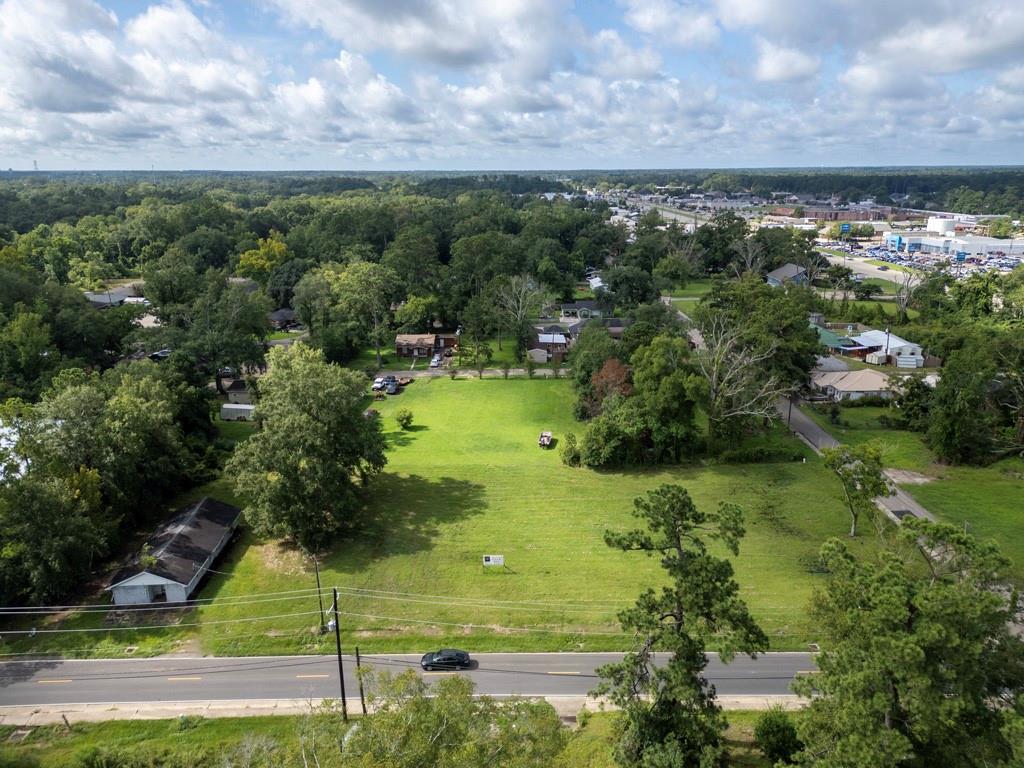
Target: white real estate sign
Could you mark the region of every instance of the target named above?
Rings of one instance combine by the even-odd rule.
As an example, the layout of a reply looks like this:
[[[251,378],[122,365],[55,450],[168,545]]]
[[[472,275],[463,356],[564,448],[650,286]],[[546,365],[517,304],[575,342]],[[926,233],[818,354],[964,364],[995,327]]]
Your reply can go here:
[[[498,554],[496,555],[483,555],[483,566],[504,566],[504,555]]]

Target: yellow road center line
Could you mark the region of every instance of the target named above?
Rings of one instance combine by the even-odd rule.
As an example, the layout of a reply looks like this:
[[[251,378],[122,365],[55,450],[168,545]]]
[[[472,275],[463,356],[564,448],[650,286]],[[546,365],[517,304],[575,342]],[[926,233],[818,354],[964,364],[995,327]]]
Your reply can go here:
[[[318,679],[327,678],[330,676],[327,674],[297,674],[296,677],[298,679]]]
[[[42,679],[37,681],[38,684],[62,684],[74,682],[72,679]]]
[[[552,675],[559,675],[568,676],[578,675],[582,674],[578,671],[549,671],[545,674]]]
[[[200,676],[179,676],[177,677],[168,677],[166,681],[191,681],[200,680],[203,678]]]

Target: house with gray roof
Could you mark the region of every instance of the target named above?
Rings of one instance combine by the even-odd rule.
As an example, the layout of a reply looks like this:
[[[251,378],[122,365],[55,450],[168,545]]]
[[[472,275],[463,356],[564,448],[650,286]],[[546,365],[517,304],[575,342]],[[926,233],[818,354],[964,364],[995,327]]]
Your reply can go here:
[[[116,572],[107,588],[111,592],[115,605],[129,605],[159,602],[178,603],[187,601],[218,556],[228,544],[237,526],[241,513],[238,508],[207,496],[184,509],[160,527],[148,541],[142,553],[130,564]]]
[[[787,263],[780,267],[767,273],[765,278],[767,283],[774,287],[780,287],[787,283],[802,285],[808,284],[808,278],[806,269],[795,264]]]

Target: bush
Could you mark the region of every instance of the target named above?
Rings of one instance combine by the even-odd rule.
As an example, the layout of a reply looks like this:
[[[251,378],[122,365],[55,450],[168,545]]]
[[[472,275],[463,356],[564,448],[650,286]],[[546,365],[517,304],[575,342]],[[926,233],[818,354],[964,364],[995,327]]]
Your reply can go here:
[[[803,457],[803,453],[797,449],[782,447],[772,448],[764,446],[740,448],[723,451],[719,456],[719,460],[723,463],[731,464],[754,463],[770,463],[800,461]]]
[[[535,374],[536,365],[531,358],[527,357],[525,364],[525,368],[528,378],[533,378]]]
[[[508,379],[511,368],[511,366],[507,360],[502,362],[501,367],[502,373],[504,379]]]
[[[572,467],[579,467],[581,462],[581,456],[575,435],[570,432],[565,435],[560,451],[560,454],[563,464]]]
[[[413,414],[408,408],[403,408],[398,410],[395,417],[397,422],[401,429],[406,430],[410,429],[413,423]]]
[[[845,408],[872,407],[885,406],[890,405],[890,400],[880,396],[866,396],[856,399],[846,399],[839,401],[840,407]]]
[[[780,707],[773,707],[760,716],[754,730],[755,737],[763,753],[773,765],[778,762],[791,763],[793,757],[803,746],[797,735],[796,729],[789,714]]]

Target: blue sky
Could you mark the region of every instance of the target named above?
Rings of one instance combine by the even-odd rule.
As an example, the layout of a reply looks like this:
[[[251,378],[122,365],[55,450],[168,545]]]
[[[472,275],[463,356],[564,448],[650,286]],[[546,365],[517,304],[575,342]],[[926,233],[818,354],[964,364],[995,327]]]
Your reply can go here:
[[[484,169],[955,164],[1021,163],[1024,134],[1024,4],[1017,0],[974,0],[967,15],[961,0],[600,0],[232,0],[0,0],[0,167],[58,169]]]

